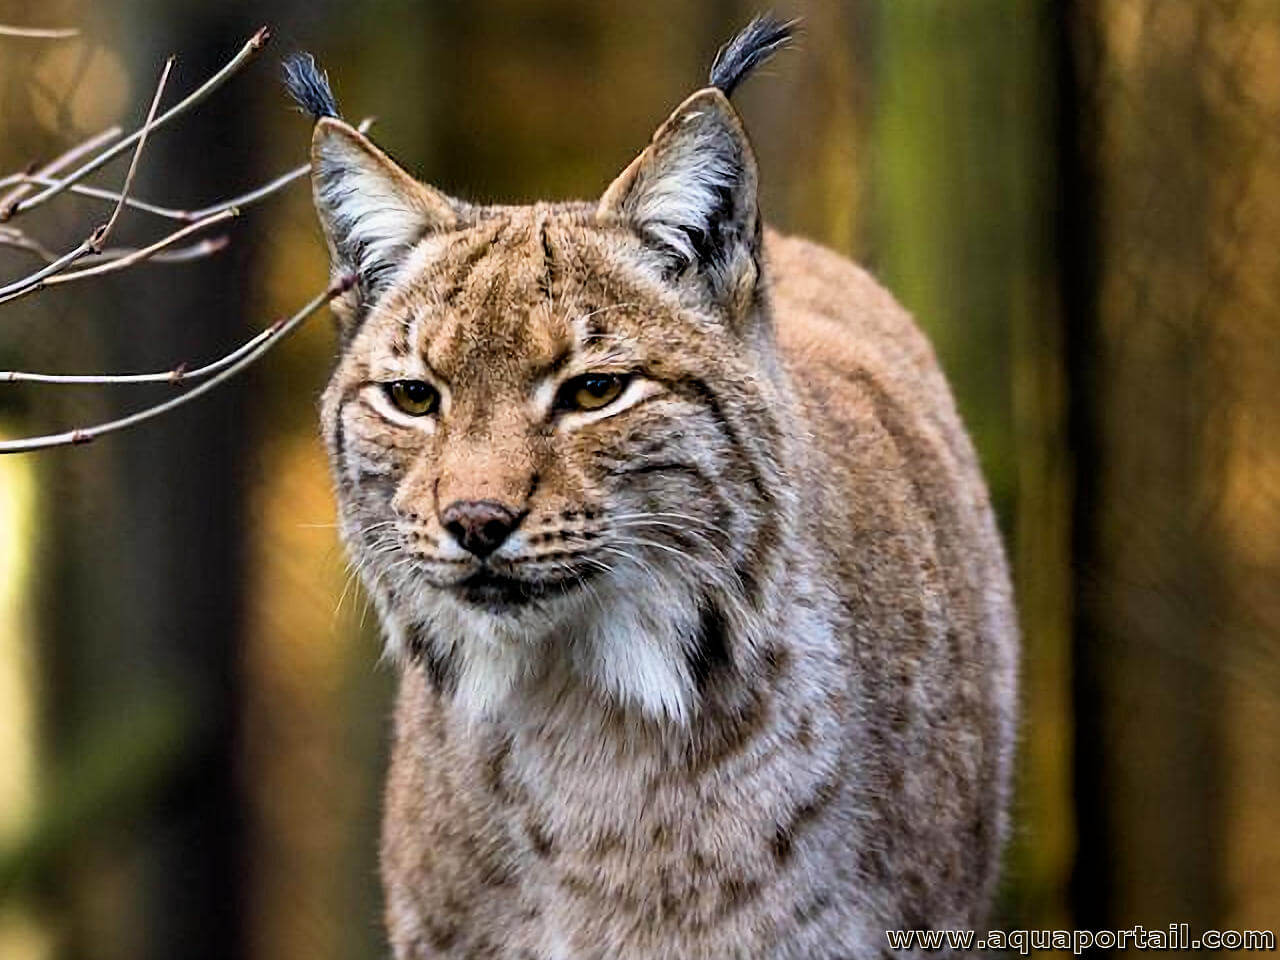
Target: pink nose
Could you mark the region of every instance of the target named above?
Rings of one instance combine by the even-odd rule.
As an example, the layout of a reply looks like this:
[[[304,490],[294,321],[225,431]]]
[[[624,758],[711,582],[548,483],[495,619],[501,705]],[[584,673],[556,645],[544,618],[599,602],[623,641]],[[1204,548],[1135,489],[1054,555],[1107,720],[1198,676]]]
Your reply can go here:
[[[440,522],[461,547],[480,558],[486,557],[492,553],[504,542],[521,520],[519,515],[501,503],[490,500],[453,501],[440,515]]]

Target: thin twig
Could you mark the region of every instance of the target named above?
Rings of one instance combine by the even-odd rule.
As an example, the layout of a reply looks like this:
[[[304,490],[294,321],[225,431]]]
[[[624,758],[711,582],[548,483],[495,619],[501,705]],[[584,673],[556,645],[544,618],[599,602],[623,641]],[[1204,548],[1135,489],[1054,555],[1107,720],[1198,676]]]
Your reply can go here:
[[[128,207],[166,219],[184,221],[192,219],[189,211],[166,207],[140,200],[131,196],[124,200]],[[121,194],[112,190],[81,184],[76,184],[67,188],[67,192],[77,195],[108,202],[118,202]],[[12,177],[12,181],[34,186],[51,186],[58,183],[57,178],[34,174],[17,174]]]
[[[263,200],[304,176],[310,171],[310,165],[306,164],[293,169],[260,187],[220,204],[214,205],[191,212],[187,215],[194,217],[202,217],[226,206],[234,206],[240,209]]]
[[[185,262],[205,257],[224,249],[230,240],[226,234],[212,238],[208,238],[190,246],[159,252],[147,258],[148,262],[163,263],[174,263]],[[48,262],[55,260],[57,256],[37,241],[19,231],[0,227],[0,245],[23,250]],[[100,263],[122,259],[138,252],[139,248],[133,247],[106,248],[96,259]]]
[[[141,156],[149,134],[153,128],[158,110],[168,78],[177,58],[171,55],[166,61],[157,84],[153,99],[140,132],[118,200],[107,223],[94,233],[94,253],[100,253],[108,236],[114,228],[125,206],[135,178]]]
[[[0,371],[0,382],[32,382],[65,385],[163,383],[182,384],[203,379],[234,363],[278,332],[280,322],[263,330],[232,352],[204,366],[188,370],[184,364],[180,364],[166,371],[140,374],[68,375],[45,374],[19,371]]]
[[[148,259],[193,234],[239,216],[239,209],[229,208],[179,229],[144,248],[122,252],[107,261],[82,270],[66,272],[70,265],[91,251],[89,245],[93,238],[82,242],[80,246],[24,279],[0,290],[0,305],[34,294],[47,287],[122,270]]]
[[[311,169],[309,163],[299,166],[281,175],[263,186],[217,205],[190,212],[188,216],[197,217],[205,216],[223,207],[234,206],[242,209],[260,201],[307,174]],[[372,127],[376,118],[371,116],[363,119],[357,127],[360,133],[365,133]]]
[[[199,217],[193,217],[191,211],[156,204],[131,196],[126,198],[125,202],[128,207],[166,219],[181,221],[190,221]],[[119,192],[104,188],[76,183],[66,188],[66,192],[76,195],[107,202],[117,202],[121,196]],[[42,176],[38,174],[30,174],[17,177],[23,182],[38,186],[53,186],[59,182],[56,178]],[[217,209],[231,204],[224,204],[214,208]]]
[[[124,199],[127,206],[166,219],[191,222],[232,206],[243,209],[265,199],[306,175],[310,169],[310,164],[304,164],[290,170],[261,186],[238,196],[195,210],[178,209],[143,201],[131,196]],[[109,202],[119,202],[121,194],[117,192],[79,183],[66,188],[70,193]],[[15,174],[0,181],[0,187],[16,182],[44,186],[53,186],[59,182],[56,178],[38,174]],[[368,116],[356,128],[363,133],[368,132],[376,119]]]
[[[14,300],[40,289],[47,278],[64,270],[92,251],[92,234],[73,249],[51,261],[44,267],[29,275],[0,288],[0,304]]]
[[[204,100],[240,69],[269,39],[270,33],[264,26],[253,35],[228,63],[193,92],[155,119],[150,129],[158,129],[180,116]],[[23,199],[8,208],[0,209],[0,222],[41,205],[117,157],[140,139],[144,130],[138,130],[99,154],[53,185],[27,199]]]
[[[138,137],[129,168],[117,202],[108,221],[94,229],[88,237],[72,250],[31,274],[0,288],[0,304],[12,301],[35,292],[48,285],[56,274],[60,273],[88,254],[101,252],[105,241],[114,227],[126,202],[148,134],[155,122],[155,117],[163,91],[175,59],[170,57],[162,70],[152,103]]]
[[[114,272],[127,268],[148,259],[189,236],[215,225],[235,218],[240,215],[240,211],[234,207],[216,213],[184,227],[148,246],[118,257],[110,261],[76,271],[64,272],[50,277],[44,281],[43,286],[51,286]]]
[[[74,28],[39,28],[19,27],[7,25],[0,25],[0,37],[6,37],[40,39],[66,39],[75,37],[79,35],[79,30]]]
[[[13,247],[27,251],[41,258],[47,263],[56,259],[57,255],[36,240],[30,237],[20,230],[7,227],[0,227],[0,245]]]
[[[37,170],[35,176],[49,177],[76,162],[85,156],[98,150],[121,135],[122,129],[118,126],[114,126],[72,147]],[[29,175],[29,170],[7,176],[0,180],[0,187],[7,187],[13,184],[20,185],[0,199],[0,210],[8,209],[31,190],[31,184],[24,182]]]
[[[226,233],[213,237],[204,239],[192,245],[157,253],[147,258],[147,263],[182,263],[204,258],[221,251],[229,245],[231,239]],[[137,248],[120,248],[116,250],[106,250],[101,257],[112,260],[124,258],[135,253]]]
[[[257,341],[251,349],[238,348],[237,359],[222,368],[214,375],[186,393],[119,419],[61,433],[0,442],[0,454],[28,452],[53,447],[87,443],[102,435],[126,429],[162,415],[190,402],[246,369],[276,344],[292,333],[323,306],[351,288],[355,281],[353,277],[348,277],[314,298],[286,320],[275,325],[253,339]]]

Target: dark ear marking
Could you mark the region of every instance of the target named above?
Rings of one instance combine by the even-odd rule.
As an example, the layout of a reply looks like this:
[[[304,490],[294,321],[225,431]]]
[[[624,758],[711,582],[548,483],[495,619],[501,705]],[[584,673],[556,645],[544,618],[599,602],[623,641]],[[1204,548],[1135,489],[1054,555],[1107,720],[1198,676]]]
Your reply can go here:
[[[719,89],[727,96],[731,96],[739,84],[756,68],[766,62],[777,52],[791,44],[798,30],[799,20],[780,21],[771,12],[758,16],[720,48],[710,70],[710,85]]]
[[[758,230],[756,163],[740,119],[723,92],[710,86],[687,98],[656,132],[649,147],[614,181],[602,198],[596,215],[602,221],[621,219],[646,242],[669,280],[679,280],[688,272],[708,283],[717,301],[736,302],[741,280],[751,281]]]
[[[700,605],[701,613],[696,642],[686,655],[688,668],[696,690],[703,696],[714,676],[732,664],[727,638],[729,631],[723,612],[715,601],[705,597]]]
[[[466,206],[412,177],[365,135],[342,119],[327,76],[309,53],[297,53],[283,63],[284,84],[298,105],[316,120],[312,134],[311,169],[314,202],[329,247],[332,276],[357,276],[355,287],[331,304],[346,340],[355,331],[367,310],[379,297],[411,251],[428,235],[456,229]]]
[[[758,175],[754,155],[740,118],[728,98],[749,73],[791,42],[798,25],[767,14],[757,17],[720,49],[710,72],[710,84],[685,100],[654,135],[650,144],[609,186],[596,209],[599,222],[624,222],[644,241],[664,279],[670,283],[699,282],[732,318],[754,315],[758,300],[761,271],[758,255],[762,232],[757,201]]]
[[[428,235],[457,228],[462,206],[438,191],[415,180],[363,134],[337,117],[323,116],[314,125],[311,151],[313,198],[329,246],[334,276],[352,274],[358,277],[357,289],[333,307],[349,330],[353,330],[364,310],[379,297],[412,250]]]
[[[298,105],[316,120],[326,117],[340,118],[340,113],[328,79],[327,73],[320,69],[312,53],[298,52],[285,59],[282,65],[284,81],[287,90]]]

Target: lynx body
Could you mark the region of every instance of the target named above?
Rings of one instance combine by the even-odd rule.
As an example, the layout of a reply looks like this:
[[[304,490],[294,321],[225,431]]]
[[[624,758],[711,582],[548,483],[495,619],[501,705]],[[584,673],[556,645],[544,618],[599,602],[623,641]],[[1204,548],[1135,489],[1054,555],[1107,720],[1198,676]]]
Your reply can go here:
[[[785,27],[759,20],[722,51],[709,86],[683,103],[598,203],[473,208],[416,182],[337,115],[322,75],[297,63],[290,86],[318,118],[313,147],[314,192],[338,276],[357,280],[336,304],[344,347],[322,405],[346,540],[380,613],[390,653],[403,665],[381,849],[389,932],[396,957],[532,960],[840,960],[887,955],[885,929],[971,927],[982,923],[998,870],[1014,731],[1016,635],[1006,564],[976,460],[930,348],[899,305],[863,271],[828,250],[763,229],[757,215],[755,161],[727,91],[785,38]]]

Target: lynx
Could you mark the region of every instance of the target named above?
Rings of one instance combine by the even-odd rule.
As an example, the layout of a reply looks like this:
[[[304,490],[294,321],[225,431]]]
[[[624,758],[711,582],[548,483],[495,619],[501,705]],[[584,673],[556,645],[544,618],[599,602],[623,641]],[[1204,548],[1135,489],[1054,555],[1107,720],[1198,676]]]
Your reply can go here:
[[[313,117],[313,195],[337,277],[341,352],[321,405],[344,536],[379,613],[389,655],[402,667],[381,852],[389,937],[396,957],[532,960],[840,960],[886,955],[886,928],[968,928],[982,923],[998,871],[1014,731],[1017,638],[1005,560],[979,468],[931,349],[905,312],[868,274],[834,253],[761,224],[754,154],[729,96],[747,73],[789,40],[790,26],[764,16],[721,49],[706,86],[682,102],[597,202],[474,207],[417,181],[340,117],[326,77],[306,55],[287,65],[288,86]]]

